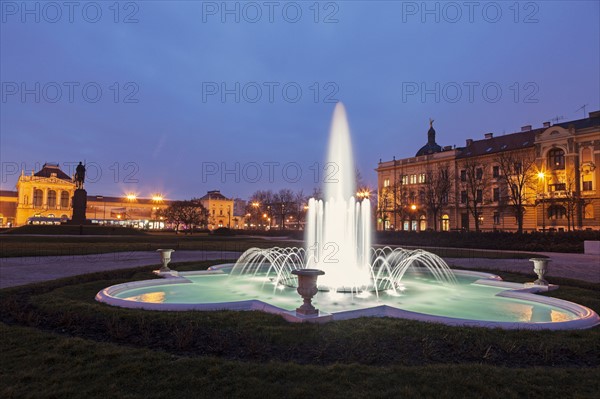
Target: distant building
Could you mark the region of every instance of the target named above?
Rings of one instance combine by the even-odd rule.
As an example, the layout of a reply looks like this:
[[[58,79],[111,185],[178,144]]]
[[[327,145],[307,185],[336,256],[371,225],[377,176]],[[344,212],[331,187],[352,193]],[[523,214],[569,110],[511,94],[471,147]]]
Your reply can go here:
[[[0,190],[0,227],[9,227],[25,225],[29,222],[58,223],[71,219],[72,215],[72,199],[75,189],[75,184],[72,178],[62,171],[57,163],[46,163],[38,173],[32,171],[28,176],[23,171],[16,184],[17,191]],[[149,199],[141,198],[131,195],[120,197],[100,196],[88,195],[86,214],[87,218],[98,224],[107,223],[129,224],[138,227],[159,227],[160,221],[156,214],[157,210],[168,206],[169,202],[158,196]]]
[[[540,230],[560,231],[572,229],[600,229],[600,118],[600,111],[595,111],[587,118],[551,125],[548,121],[538,130],[526,125],[519,132],[495,137],[488,132],[482,140],[467,139],[465,147],[441,146],[435,142],[435,132],[431,122],[427,142],[413,157],[380,162],[376,170],[378,175],[377,230],[394,230],[421,231],[429,229],[442,230],[473,230],[477,224],[480,230],[517,230],[517,209],[522,209],[523,229],[527,231]],[[446,173],[449,185],[446,193],[439,193],[438,186]],[[522,200],[522,207],[515,204],[517,199]]]
[[[234,228],[235,221],[234,208],[234,200],[226,197],[218,190],[214,190],[212,191],[208,191],[207,194],[200,198],[201,204],[207,209],[209,217],[208,218],[208,228],[211,230],[222,227]]]

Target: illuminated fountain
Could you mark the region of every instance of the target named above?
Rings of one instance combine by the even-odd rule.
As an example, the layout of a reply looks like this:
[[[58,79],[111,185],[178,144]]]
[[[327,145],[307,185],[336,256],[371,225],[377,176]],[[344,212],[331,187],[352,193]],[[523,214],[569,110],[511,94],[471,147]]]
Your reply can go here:
[[[395,294],[408,268],[414,266],[426,268],[437,280],[446,283],[455,283],[453,274],[444,261],[435,255],[422,250],[408,251],[401,249],[373,250],[371,246],[372,227],[370,203],[368,197],[359,202],[355,200],[355,173],[349,127],[344,106],[339,102],[335,108],[330,134],[326,167],[330,171],[325,182],[325,200],[310,199],[308,206],[305,248],[290,248],[250,249],[239,258],[231,272],[233,276],[263,275],[277,286],[281,284],[293,287],[298,283],[292,271],[299,268],[321,269],[325,274],[317,280],[320,291],[332,291],[366,295],[369,291],[378,295],[380,290],[392,290]]]
[[[544,284],[521,284],[505,282],[493,274],[467,271],[452,271],[440,257],[425,251],[384,248],[373,248],[371,244],[371,212],[369,200],[355,201],[355,172],[348,123],[343,105],[337,103],[331,126],[324,200],[311,199],[308,205],[305,246],[267,249],[252,248],[242,254],[235,264],[213,266],[206,271],[188,272],[157,272],[163,279],[119,284],[100,291],[95,298],[99,301],[122,307],[158,310],[257,310],[278,314],[290,321],[325,321],[367,316],[386,316],[458,325],[526,329],[566,329],[589,328],[600,322],[598,315],[586,307],[554,298],[534,294],[558,287]],[[299,292],[305,303],[298,308],[300,301]],[[298,288],[298,275],[304,279]]]

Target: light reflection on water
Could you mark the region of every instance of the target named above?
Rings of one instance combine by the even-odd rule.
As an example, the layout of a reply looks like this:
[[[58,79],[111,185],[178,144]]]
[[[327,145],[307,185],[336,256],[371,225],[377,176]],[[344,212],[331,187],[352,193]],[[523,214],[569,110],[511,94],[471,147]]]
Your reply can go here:
[[[319,293],[312,299],[315,306],[324,312],[335,312],[360,309],[383,305],[387,305],[409,311],[432,315],[483,321],[536,322],[555,322],[572,320],[576,318],[574,314],[551,306],[518,299],[495,296],[505,288],[471,284],[472,280],[464,279],[458,285],[450,287],[441,285],[422,277],[408,278],[404,280],[404,290],[400,293],[380,292],[379,297],[367,292],[354,295],[332,291]],[[275,287],[273,283],[263,278],[255,277],[250,279],[230,278],[226,275],[206,275],[190,277],[192,284],[172,284],[128,290],[120,293],[118,297],[133,301],[153,303],[208,303],[231,302],[253,299],[258,299],[287,310],[293,310],[301,304],[301,299],[294,288],[279,286]]]

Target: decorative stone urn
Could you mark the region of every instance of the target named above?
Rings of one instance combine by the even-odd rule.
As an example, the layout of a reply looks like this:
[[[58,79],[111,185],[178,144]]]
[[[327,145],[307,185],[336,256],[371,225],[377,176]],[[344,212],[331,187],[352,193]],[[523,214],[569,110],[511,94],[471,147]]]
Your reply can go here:
[[[535,285],[548,286],[548,282],[544,278],[544,276],[547,272],[548,264],[551,260],[547,258],[532,258],[528,259],[534,263],[534,272],[537,274],[538,278],[533,284]]]
[[[162,266],[159,270],[160,273],[164,273],[172,271],[168,268],[168,264],[171,260],[171,253],[175,251],[172,249],[157,249],[156,252],[160,252],[161,258]]]
[[[292,271],[292,274],[297,275],[298,279],[298,285],[297,292],[303,299],[303,305],[296,309],[296,313],[307,316],[314,315],[318,315],[319,311],[311,303],[313,296],[317,294],[318,290],[317,285],[317,277],[326,273],[324,271],[317,269],[297,269]]]

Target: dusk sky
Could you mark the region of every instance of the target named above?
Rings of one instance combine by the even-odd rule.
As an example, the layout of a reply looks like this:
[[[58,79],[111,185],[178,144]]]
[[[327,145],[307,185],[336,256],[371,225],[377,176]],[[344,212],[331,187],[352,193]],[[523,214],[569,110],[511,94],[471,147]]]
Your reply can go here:
[[[511,133],[530,123],[535,128],[558,116],[564,121],[582,118],[585,113],[600,109],[600,9],[598,1],[466,2],[339,1],[338,2],[220,2],[171,1],[115,2],[73,2],[73,9],[58,3],[2,1],[0,56],[1,77],[0,154],[2,165],[2,189],[13,190],[22,166],[30,173],[46,162],[59,162],[69,174],[69,165],[82,160],[88,164],[88,194],[121,195],[130,191],[145,197],[159,191],[172,200],[203,196],[207,190],[220,189],[226,196],[248,198],[255,190],[289,188],[309,194],[316,185],[315,170],[323,167],[329,126],[336,100],[345,103],[351,128],[356,164],[368,184],[375,188],[377,161],[412,156],[427,141],[428,118],[434,118],[438,144],[463,146],[467,138],[481,139],[486,132]],[[260,165],[262,176],[255,176]]]

